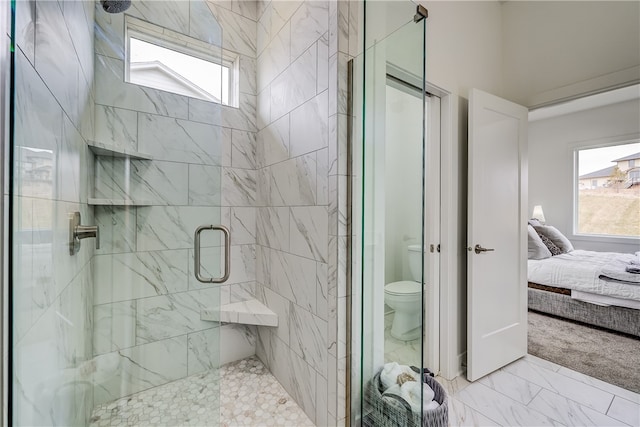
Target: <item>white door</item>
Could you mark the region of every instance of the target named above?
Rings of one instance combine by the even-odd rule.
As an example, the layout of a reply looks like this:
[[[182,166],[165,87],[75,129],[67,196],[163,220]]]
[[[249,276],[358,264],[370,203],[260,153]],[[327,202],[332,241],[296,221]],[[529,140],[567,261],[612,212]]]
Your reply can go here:
[[[526,221],[527,211],[527,109],[521,106],[473,88],[469,98],[468,199],[468,236],[467,240],[468,270],[467,379],[474,381],[525,355],[527,351],[527,319],[526,264],[527,242]]]

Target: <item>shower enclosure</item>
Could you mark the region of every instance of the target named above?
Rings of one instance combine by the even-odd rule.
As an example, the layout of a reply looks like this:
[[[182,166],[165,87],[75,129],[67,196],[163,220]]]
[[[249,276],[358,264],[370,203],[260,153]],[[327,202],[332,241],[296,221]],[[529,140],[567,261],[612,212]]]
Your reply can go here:
[[[13,1],[14,21],[11,25],[13,86],[9,209],[11,221],[10,318],[10,421],[16,425],[87,425],[100,420],[91,411],[105,403],[192,375],[207,373],[206,392],[216,400],[202,399],[209,412],[217,405],[220,323],[201,318],[202,311],[219,309],[222,289],[213,279],[228,275],[229,241],[210,228],[231,222],[223,216],[221,189],[224,144],[244,130],[243,109],[232,110],[219,102],[226,94],[207,92],[167,57],[136,58],[134,43],[147,42],[171,52],[185,52],[194,60],[206,60],[215,70],[202,77],[220,90],[225,84],[242,103],[242,89],[225,80],[222,31],[206,1],[134,1],[127,14],[108,14],[97,1]],[[207,424],[217,425],[219,417],[214,416]],[[149,402],[150,411],[159,409]]]
[[[354,106],[353,181],[354,185],[353,220],[353,317],[352,408],[351,420],[354,425],[390,425],[406,422],[407,413],[394,421],[395,413],[385,406],[377,392],[379,375],[385,364],[394,363],[438,372],[439,236],[439,109],[439,98],[428,92],[425,73],[426,67],[425,49],[427,18],[427,10],[411,2],[366,2],[365,7],[366,31],[364,37],[364,51],[354,59]],[[419,393],[415,402],[418,408],[428,404],[432,398]],[[416,410],[413,415],[421,418],[422,411]]]

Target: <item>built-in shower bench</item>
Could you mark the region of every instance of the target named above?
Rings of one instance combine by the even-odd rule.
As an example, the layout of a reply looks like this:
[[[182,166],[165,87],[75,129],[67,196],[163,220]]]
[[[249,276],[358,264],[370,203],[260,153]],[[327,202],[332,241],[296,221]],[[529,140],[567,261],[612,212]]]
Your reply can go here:
[[[278,325],[278,315],[271,310],[259,301],[254,299],[244,301],[231,303],[222,305],[219,309],[203,309],[201,312],[201,320],[208,321],[212,321],[226,323],[233,323],[263,326],[270,326],[274,327]]]

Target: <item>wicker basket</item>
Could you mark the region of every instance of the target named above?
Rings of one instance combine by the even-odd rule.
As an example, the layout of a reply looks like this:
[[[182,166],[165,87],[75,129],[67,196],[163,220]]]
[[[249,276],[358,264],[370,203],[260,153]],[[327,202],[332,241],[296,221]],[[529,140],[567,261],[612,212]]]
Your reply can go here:
[[[441,406],[433,410],[423,411],[422,418],[420,414],[412,411],[407,403],[402,400],[387,396],[382,396],[382,387],[379,373],[378,372],[368,385],[365,397],[368,406],[372,411],[365,416],[364,424],[369,426],[382,427],[444,427],[448,426],[448,407],[447,396],[445,390],[434,378],[427,374],[423,374],[423,381],[429,385],[433,390],[435,395],[434,398]]]

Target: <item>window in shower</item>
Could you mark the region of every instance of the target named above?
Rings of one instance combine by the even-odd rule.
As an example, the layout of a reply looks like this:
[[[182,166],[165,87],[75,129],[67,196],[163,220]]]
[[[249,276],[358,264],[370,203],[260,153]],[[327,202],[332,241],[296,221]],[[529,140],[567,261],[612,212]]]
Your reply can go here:
[[[237,107],[237,57],[223,51],[214,45],[204,45],[200,40],[190,39],[182,35],[172,37],[171,32],[165,29],[156,32],[151,29],[149,24],[145,22],[144,26],[129,25],[127,29],[127,47],[125,81],[132,83],[203,100]]]

